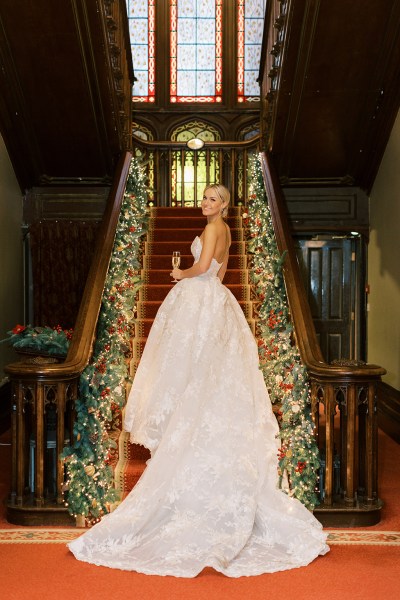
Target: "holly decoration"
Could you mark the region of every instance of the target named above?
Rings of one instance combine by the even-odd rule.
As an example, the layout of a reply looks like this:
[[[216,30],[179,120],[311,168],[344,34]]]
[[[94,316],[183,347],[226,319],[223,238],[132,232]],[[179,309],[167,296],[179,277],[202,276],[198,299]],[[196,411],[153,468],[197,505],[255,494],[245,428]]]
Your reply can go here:
[[[66,463],[65,502],[71,514],[85,517],[87,522],[93,523],[109,510],[111,504],[118,499],[113,483],[113,471],[110,465],[110,452],[116,445],[108,433],[112,422],[120,413],[125,403],[125,390],[129,374],[129,359],[131,355],[131,338],[134,325],[137,293],[142,284],[140,273],[143,238],[148,226],[147,196],[144,175],[138,161],[134,158],[131,163],[114,242],[112,254],[104,288],[94,351],[90,363],[80,377],[79,396],[76,402],[76,420],[74,426],[74,446],[64,448],[62,456]]]
[[[252,182],[248,208],[244,218],[247,234],[247,250],[250,256],[249,271],[256,297],[257,323],[257,334],[260,364],[280,428],[281,445],[278,456],[279,460],[280,486],[312,510],[318,503],[317,491],[320,462],[314,434],[314,425],[311,417],[310,404],[310,389],[307,371],[303,364],[294,338],[282,270],[285,255],[280,255],[277,247],[262,175],[260,160],[256,157],[251,167],[250,180]]]

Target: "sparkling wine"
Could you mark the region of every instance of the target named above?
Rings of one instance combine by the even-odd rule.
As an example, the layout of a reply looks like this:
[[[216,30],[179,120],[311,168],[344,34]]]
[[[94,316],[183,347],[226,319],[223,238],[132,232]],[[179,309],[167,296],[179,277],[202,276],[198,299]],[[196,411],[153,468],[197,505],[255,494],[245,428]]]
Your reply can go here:
[[[174,251],[172,255],[172,264],[173,268],[179,268],[180,264],[181,257],[179,251]],[[177,282],[179,280],[174,279],[173,282]]]

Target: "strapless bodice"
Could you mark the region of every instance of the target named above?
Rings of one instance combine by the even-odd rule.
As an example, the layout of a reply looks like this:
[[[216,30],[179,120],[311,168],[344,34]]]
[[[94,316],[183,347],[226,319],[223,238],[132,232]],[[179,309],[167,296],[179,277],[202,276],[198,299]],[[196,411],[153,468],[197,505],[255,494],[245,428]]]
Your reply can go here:
[[[192,243],[191,248],[191,252],[194,258],[194,262],[196,263],[199,261],[202,249],[202,243],[200,237],[196,236]],[[217,276],[218,272],[221,267],[222,263],[218,263],[214,257],[211,262],[210,266],[206,273],[198,276],[204,278],[208,278]]]

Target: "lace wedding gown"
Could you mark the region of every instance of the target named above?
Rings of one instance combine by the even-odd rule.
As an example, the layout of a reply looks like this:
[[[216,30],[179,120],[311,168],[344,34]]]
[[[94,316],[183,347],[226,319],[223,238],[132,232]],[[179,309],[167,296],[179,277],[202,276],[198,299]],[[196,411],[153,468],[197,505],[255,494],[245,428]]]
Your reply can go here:
[[[278,427],[258,363],[257,346],[242,311],[235,298],[217,277],[220,266],[214,258],[208,271],[203,275],[182,280],[172,288],[159,310],[148,338],[126,407],[124,427],[130,434],[132,442],[145,445],[151,452],[151,458],[140,480],[125,500],[99,523],[68,546],[77,558],[94,564],[149,574],[194,577],[207,566],[232,577],[278,571],[306,565],[329,550],[321,525],[300,502],[277,489],[277,473]],[[196,262],[201,254],[201,241],[197,236],[192,245],[192,252]]]

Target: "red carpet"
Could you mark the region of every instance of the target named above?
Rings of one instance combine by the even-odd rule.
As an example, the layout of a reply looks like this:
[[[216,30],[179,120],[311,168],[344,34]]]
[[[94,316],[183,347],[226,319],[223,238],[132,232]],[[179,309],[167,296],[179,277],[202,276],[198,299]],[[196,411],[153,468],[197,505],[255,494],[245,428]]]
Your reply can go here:
[[[355,547],[335,546],[328,555],[319,558],[307,567],[279,573],[247,578],[229,579],[208,569],[194,579],[178,579],[171,577],[150,576],[98,567],[77,561],[63,546],[42,545],[28,546],[9,545],[0,547],[0,588],[7,600],[44,599],[54,597],[58,600],[203,600],[266,600],[274,598],[285,600],[309,600],[317,597],[326,600],[393,600],[398,597],[400,571],[399,548],[381,548],[362,546]]]
[[[143,261],[144,268],[142,274],[144,285],[140,292],[138,306],[138,315],[133,343],[132,375],[133,375],[143,350],[152,322],[161,303],[173,285],[170,278],[172,253],[175,249],[181,251],[181,268],[185,269],[192,265],[193,258],[190,252],[190,246],[195,237],[201,233],[207,223],[199,208],[158,208],[152,210],[147,240],[145,246]],[[232,239],[228,268],[223,282],[232,292],[240,303],[251,325],[252,308],[246,263],[244,238],[239,208],[231,208],[228,220],[231,229]],[[122,433],[119,438],[119,460],[115,468],[115,477],[121,497],[125,497],[136,483],[145,468],[145,462],[149,457],[148,451],[138,445],[130,445],[127,434]]]
[[[307,567],[279,573],[247,578],[229,579],[209,569],[194,579],[150,576],[93,566],[75,560],[63,543],[51,543],[57,533],[47,532],[49,543],[15,543],[0,538],[0,589],[3,597],[12,600],[48,598],[55,596],[59,600],[108,600],[112,599],[169,600],[266,600],[273,597],[282,600],[309,600],[317,596],[327,600],[391,600],[399,597],[400,565],[400,546],[378,545],[332,545],[329,555],[319,558]],[[137,326],[136,361],[138,359],[153,318],[163,296],[171,286],[168,280],[172,250],[180,249],[183,255],[182,268],[190,266],[189,239],[168,241],[166,230],[177,226],[161,212],[164,221],[157,220],[152,239],[147,245],[145,260],[145,286],[138,307],[139,320]],[[385,504],[382,514],[382,521],[367,531],[400,532],[400,446],[380,431],[379,440],[379,494]],[[146,453],[139,446],[132,446],[124,440],[121,444],[122,459],[119,465],[119,480],[125,493],[135,482],[143,469]],[[241,242],[236,240],[226,282],[237,292],[246,315],[251,317],[251,306],[247,294]],[[0,436],[0,529],[18,529],[5,521],[5,505],[10,483],[10,432]],[[192,227],[184,223],[176,208],[179,227],[187,230],[190,240],[201,231],[205,221],[184,213],[190,218]],[[239,230],[237,217],[232,217],[230,225]],[[32,542],[33,529],[27,528],[28,541]],[[240,233],[234,235],[239,239]]]

